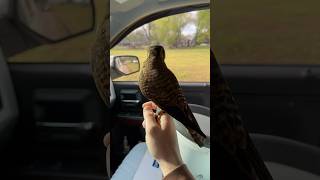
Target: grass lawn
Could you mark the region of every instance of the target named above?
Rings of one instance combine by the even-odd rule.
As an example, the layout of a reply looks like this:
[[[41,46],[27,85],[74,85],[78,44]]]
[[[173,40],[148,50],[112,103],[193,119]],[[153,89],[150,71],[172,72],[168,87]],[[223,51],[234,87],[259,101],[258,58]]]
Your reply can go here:
[[[209,48],[194,48],[192,49],[166,49],[166,59],[165,61],[168,67],[176,76],[179,81],[194,82],[210,82],[210,55]],[[134,55],[139,58],[141,67],[147,56],[147,50],[137,49],[130,50],[124,49],[112,49],[110,55]],[[131,75],[118,78],[115,80],[122,81],[138,81],[139,72]]]
[[[215,5],[213,11],[214,22],[213,27],[213,44],[215,48],[215,54],[222,64],[320,64],[320,25],[319,21],[320,17],[320,0],[308,0],[304,1],[298,0],[261,0],[257,1],[253,0],[229,0],[227,1],[215,1]]]

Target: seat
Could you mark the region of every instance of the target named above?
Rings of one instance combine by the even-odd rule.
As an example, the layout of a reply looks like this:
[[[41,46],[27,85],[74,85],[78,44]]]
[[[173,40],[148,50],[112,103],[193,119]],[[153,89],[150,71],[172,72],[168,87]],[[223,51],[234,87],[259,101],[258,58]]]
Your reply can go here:
[[[199,148],[195,143],[191,141],[191,137],[185,127],[178,121],[174,120],[176,126],[178,142],[180,150],[181,155],[184,162],[188,167],[192,174],[196,177],[206,179],[210,179],[210,149],[207,147]],[[114,180],[132,180],[134,177],[142,161],[145,154],[148,153],[147,147],[145,143],[139,143],[130,151],[119,166],[116,171],[113,175],[111,179]],[[198,105],[193,104],[189,104],[192,111],[199,124],[200,128],[203,130],[206,135],[210,137],[210,119],[210,109],[206,107]],[[154,180],[156,179],[153,177]]]
[[[275,180],[283,180],[287,179],[296,180],[301,179],[316,180],[320,180],[320,148],[302,143],[297,141],[281,137],[269,135],[255,134],[250,134],[251,137],[256,147],[266,164],[270,172]]]

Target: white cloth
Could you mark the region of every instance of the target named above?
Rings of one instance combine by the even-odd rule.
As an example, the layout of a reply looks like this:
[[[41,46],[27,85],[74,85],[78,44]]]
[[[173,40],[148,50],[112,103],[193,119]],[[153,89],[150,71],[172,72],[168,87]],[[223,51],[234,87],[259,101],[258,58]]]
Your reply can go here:
[[[139,143],[133,148],[131,150],[128,154],[124,159],[116,171],[111,178],[113,180],[133,180],[135,174],[144,155],[147,150],[147,147],[145,143]]]
[[[134,176],[133,180],[150,180],[150,178],[151,176],[153,180],[161,180],[163,176],[162,173],[162,172],[158,163],[152,156],[149,152],[150,151],[146,150],[144,155]]]
[[[205,147],[200,148],[197,144],[191,141],[182,135],[178,132],[177,131],[177,135],[180,152],[183,162],[185,163],[192,174],[196,179],[197,180],[210,180],[210,149]]]
[[[161,180],[161,175],[152,170],[152,166],[149,165],[153,163],[153,160],[147,149],[146,143],[140,143],[134,147],[125,158],[114,174],[111,179],[114,180],[133,180],[136,175],[136,180],[143,180],[143,178],[137,178],[142,176],[145,171],[145,178],[149,180],[151,176],[153,180]],[[189,140],[183,136],[177,131],[177,137],[181,155],[184,162],[197,180],[210,180],[210,149],[206,148],[200,148],[194,143]]]

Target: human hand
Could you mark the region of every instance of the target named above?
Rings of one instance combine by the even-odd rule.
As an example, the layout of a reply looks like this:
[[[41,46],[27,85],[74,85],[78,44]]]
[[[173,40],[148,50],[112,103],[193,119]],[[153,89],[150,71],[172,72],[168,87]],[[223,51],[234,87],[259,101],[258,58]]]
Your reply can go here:
[[[155,117],[156,114],[152,111],[157,109],[157,105],[150,101],[143,104],[143,110],[144,120],[142,124],[145,129],[146,133],[146,143],[149,151],[154,158],[158,161],[164,176],[165,176],[182,164],[183,164],[181,157],[177,139],[176,129],[172,119],[167,113],[161,115],[158,122]]]

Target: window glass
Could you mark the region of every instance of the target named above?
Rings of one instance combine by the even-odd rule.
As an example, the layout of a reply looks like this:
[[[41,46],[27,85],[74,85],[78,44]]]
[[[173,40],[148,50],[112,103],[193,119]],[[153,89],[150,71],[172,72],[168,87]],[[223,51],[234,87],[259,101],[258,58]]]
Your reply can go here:
[[[308,0],[304,1],[296,0],[285,1],[271,0],[261,0],[257,1],[251,0],[230,0],[226,1],[215,1],[215,7],[214,32],[213,36],[215,53],[217,57],[222,64],[312,64],[320,64],[320,32],[320,24],[318,23],[320,18],[320,1],[316,0]]]
[[[147,57],[147,48],[151,45],[156,44],[160,44],[164,46],[166,51],[166,59],[165,61],[168,67],[176,76],[179,81],[194,82],[210,82],[210,50],[209,52],[210,44],[210,10],[202,10],[200,11],[196,11],[169,16],[153,21],[142,26],[133,31],[116,46],[112,48],[110,54],[114,56],[119,55],[131,55],[136,56],[139,58],[141,66]],[[117,81],[137,81],[140,73],[138,72],[131,75],[125,76],[115,79]]]

